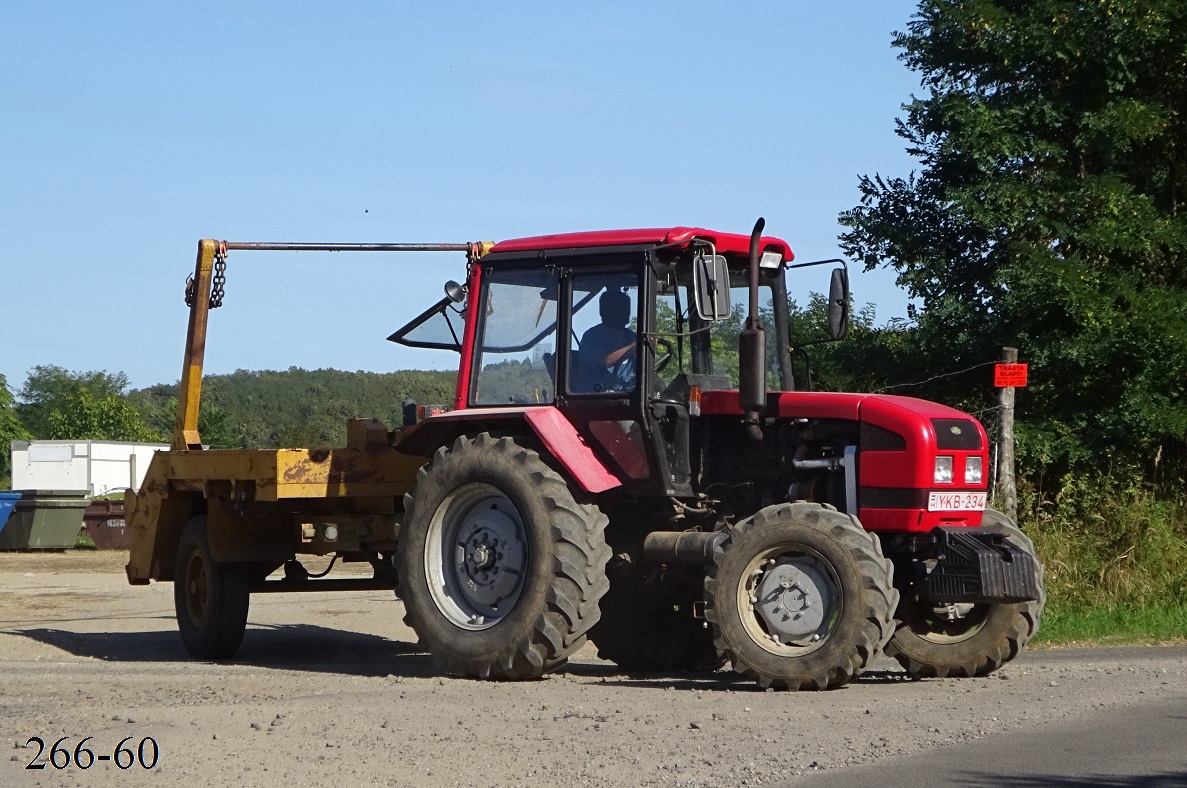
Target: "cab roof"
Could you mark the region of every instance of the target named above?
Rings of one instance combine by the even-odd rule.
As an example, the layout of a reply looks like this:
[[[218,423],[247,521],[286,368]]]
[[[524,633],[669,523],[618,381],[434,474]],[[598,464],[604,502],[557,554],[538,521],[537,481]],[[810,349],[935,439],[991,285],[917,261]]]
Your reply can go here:
[[[545,235],[506,240],[496,243],[489,252],[523,252],[631,245],[672,245],[685,248],[696,238],[712,242],[718,254],[748,255],[750,239],[748,235],[721,232],[697,227],[674,227],[670,228],[650,228],[596,231]],[[794,260],[794,255],[788,244],[780,238],[769,236],[762,236],[759,250],[781,252],[784,263]]]

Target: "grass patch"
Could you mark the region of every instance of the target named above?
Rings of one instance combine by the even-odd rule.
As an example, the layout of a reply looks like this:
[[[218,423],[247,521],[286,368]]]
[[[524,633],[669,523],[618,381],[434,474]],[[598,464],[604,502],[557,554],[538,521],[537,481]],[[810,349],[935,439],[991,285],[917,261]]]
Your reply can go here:
[[[1020,518],[1023,529],[1033,540],[1045,568],[1045,583],[1048,599],[1035,645],[1187,643],[1187,504],[1182,499],[1162,500],[1146,489],[1096,479],[1071,482],[1055,497],[1041,497],[1020,490]]]
[[[1039,631],[1031,642],[1031,646],[1106,645],[1187,645],[1187,604],[1160,607],[1102,606],[1079,610],[1064,611],[1048,606],[1043,614]]]

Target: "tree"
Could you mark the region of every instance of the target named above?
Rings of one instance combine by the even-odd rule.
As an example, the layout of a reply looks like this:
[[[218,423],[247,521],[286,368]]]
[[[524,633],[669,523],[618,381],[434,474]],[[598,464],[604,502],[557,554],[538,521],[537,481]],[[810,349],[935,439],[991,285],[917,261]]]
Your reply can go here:
[[[30,439],[30,435],[18,418],[14,408],[14,398],[8,387],[6,377],[0,374],[0,488],[6,488],[10,482],[12,469],[10,448],[13,441]]]
[[[240,371],[227,375],[209,375],[204,378],[198,429],[204,442],[216,448],[254,448],[308,446],[344,446],[346,419],[358,417],[375,417],[394,428],[402,423],[402,401],[409,398],[426,405],[451,405],[457,376],[452,372],[408,371],[379,373],[291,368],[285,371]],[[162,384],[131,392],[129,396],[155,430],[167,435],[172,432],[177,410],[178,384]]]
[[[148,425],[141,413],[123,394],[129,382],[123,373],[91,372],[70,372],[58,366],[37,366],[30,373],[19,395],[23,402],[17,412],[28,431],[39,438],[57,439],[140,441],[159,441],[163,437]]]
[[[1177,0],[924,0],[904,33],[894,35],[901,59],[920,74],[927,94],[908,103],[897,130],[922,168],[908,177],[862,177],[860,205],[841,215],[843,248],[870,268],[886,263],[898,270],[899,281],[923,306],[910,337],[918,379],[995,359],[1003,345],[1015,345],[1031,366],[1031,385],[1018,400],[1020,452],[1028,466],[1062,473],[1087,469],[1149,474],[1160,460],[1184,461],[1187,413],[1187,198],[1187,4]],[[968,401],[990,394],[985,378],[968,375],[940,384]]]

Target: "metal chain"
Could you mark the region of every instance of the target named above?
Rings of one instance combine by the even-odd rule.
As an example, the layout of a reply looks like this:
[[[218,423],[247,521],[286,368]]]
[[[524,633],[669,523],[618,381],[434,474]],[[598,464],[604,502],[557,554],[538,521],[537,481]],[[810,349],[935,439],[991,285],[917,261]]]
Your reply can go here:
[[[222,304],[225,292],[226,274],[226,252],[225,248],[220,248],[216,253],[214,259],[214,274],[212,280],[211,292],[209,305],[211,309],[219,308]]]
[[[227,253],[226,242],[220,242],[215,252],[213,264],[213,273],[209,303],[209,309],[221,307],[225,293],[226,273],[226,257]],[[196,296],[196,285],[193,275],[189,275],[186,280],[185,291],[185,304],[189,307],[193,307]]]

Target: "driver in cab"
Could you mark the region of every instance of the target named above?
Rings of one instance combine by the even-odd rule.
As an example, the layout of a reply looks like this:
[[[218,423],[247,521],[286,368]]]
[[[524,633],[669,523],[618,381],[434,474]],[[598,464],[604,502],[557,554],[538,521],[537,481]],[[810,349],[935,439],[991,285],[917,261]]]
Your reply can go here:
[[[608,290],[599,297],[599,310],[602,322],[588,329],[583,335],[579,344],[579,357],[576,367],[575,390],[582,392],[631,391],[635,388],[635,350],[637,339],[635,332],[626,327],[631,313],[631,300],[627,293],[617,290]]]

